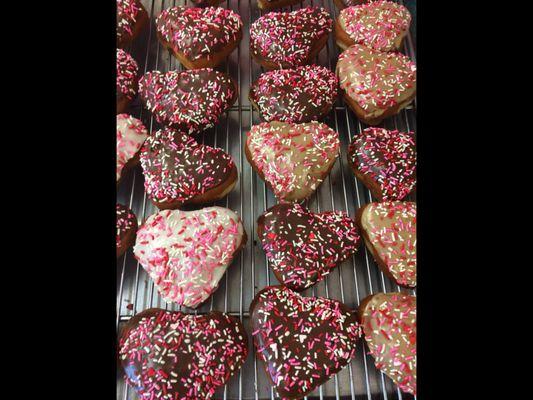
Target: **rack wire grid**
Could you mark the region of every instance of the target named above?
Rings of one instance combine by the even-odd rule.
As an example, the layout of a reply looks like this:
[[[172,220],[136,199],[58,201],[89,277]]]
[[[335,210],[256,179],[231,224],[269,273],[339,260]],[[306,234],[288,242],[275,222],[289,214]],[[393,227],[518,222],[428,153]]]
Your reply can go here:
[[[255,294],[265,286],[278,283],[269,265],[256,234],[256,220],[267,208],[276,204],[276,199],[245,159],[243,148],[250,127],[260,122],[259,115],[251,106],[248,99],[249,86],[264,70],[251,59],[249,52],[249,25],[262,15],[255,0],[228,0],[220,5],[236,11],[244,21],[243,38],[239,46],[218,69],[229,73],[238,83],[240,90],[238,101],[221,118],[218,124],[197,137],[199,141],[208,145],[222,148],[232,156],[238,166],[239,179],[233,191],[225,198],[213,203],[234,210],[241,216],[249,241],[227,270],[217,290],[208,301],[196,310],[167,303],[160,297],[152,281],[134,257],[131,249],[117,261],[117,333],[125,322],[138,312],[153,307],[198,314],[219,310],[240,318],[249,334],[249,355],[243,367],[228,383],[215,394],[215,399],[279,399],[253,349],[248,308]],[[329,175],[307,203],[307,207],[313,211],[338,210],[346,212],[353,217],[357,209],[372,200],[370,192],[353,174],[346,161],[346,152],[352,137],[359,134],[366,126],[359,121],[339,96],[333,109],[324,121],[339,133],[341,144],[339,157]],[[332,271],[326,279],[302,293],[307,296],[322,296],[338,299],[354,309],[368,295],[378,292],[401,291],[415,295],[415,291],[402,289],[386,277],[379,269],[363,244],[357,253]],[[355,358],[349,365],[311,393],[304,399],[368,399],[399,400],[416,398],[399,390],[390,379],[376,368],[365,342],[360,340]],[[153,70],[165,71],[183,68],[177,60],[158,43],[154,21],[163,9],[178,5],[195,6],[186,0],[142,0],[150,18],[150,24],[127,50],[137,59],[141,73]],[[141,168],[137,167],[124,177],[117,191],[117,202],[128,205],[138,217],[139,225],[157,210],[146,196]],[[416,117],[416,101],[397,116],[387,119],[379,126],[407,131],[415,131]],[[339,52],[332,33],[326,45],[314,63],[328,67],[334,71]],[[130,107],[130,113],[143,121],[151,132],[159,129],[159,124],[137,99]],[[117,374],[117,400],[138,400],[138,395],[124,381],[120,367]],[[309,6],[322,6],[336,19],[339,12],[331,0],[307,0],[297,5],[282,9],[287,11]],[[407,37],[404,52],[415,62],[415,45],[413,40],[414,30]],[[414,202],[416,194],[412,194],[409,199]]]

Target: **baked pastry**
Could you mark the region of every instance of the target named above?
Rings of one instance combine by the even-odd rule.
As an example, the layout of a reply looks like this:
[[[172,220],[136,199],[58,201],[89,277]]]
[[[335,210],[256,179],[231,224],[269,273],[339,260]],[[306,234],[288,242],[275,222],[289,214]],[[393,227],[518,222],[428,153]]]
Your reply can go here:
[[[201,144],[186,134],[170,128],[164,128],[149,136],[141,150],[140,160],[145,180],[144,186],[147,194],[157,208],[162,209],[174,209],[185,204],[201,204],[215,201],[227,195],[233,188],[237,179],[237,169],[230,155],[220,149]]]
[[[116,113],[119,114],[123,113],[127,108],[137,93],[138,67],[137,63],[130,54],[121,49],[117,49],[117,75],[116,84],[117,82],[116,105],[117,109]]]
[[[284,202],[300,201],[309,197],[326,177],[331,169],[338,155],[339,147],[339,135],[325,124],[317,122],[298,124],[278,122],[266,122],[252,127],[248,133],[245,148],[246,157],[253,168],[258,174],[269,186],[279,201]]]
[[[221,3],[225,1],[223,0],[191,0],[191,1],[195,6],[200,7],[211,7],[216,6]]]
[[[297,4],[301,2],[300,0],[257,0],[257,4],[259,9],[264,11],[268,11],[285,7]]]
[[[122,48],[130,44],[135,39],[145,26],[149,19],[147,12],[139,0],[117,0],[117,8],[116,29],[117,39],[116,43],[117,47]]]
[[[328,35],[332,30],[333,22],[328,12],[322,8],[314,7],[309,7],[290,12],[271,12],[259,18],[250,27],[250,49],[253,59],[266,69],[278,69],[293,68],[304,65],[309,64],[327,42]]]
[[[157,71],[148,72],[139,80],[139,93],[144,105],[155,117],[160,124],[173,127],[190,134],[199,132],[215,125],[218,121],[220,115],[233,105],[238,96],[238,88],[236,82],[227,74],[208,68],[186,71],[171,71],[164,73]]]
[[[280,397],[290,399],[300,399],[315,389],[348,364],[355,354],[356,342],[362,334],[356,313],[338,301],[320,297],[303,297],[297,293],[280,286],[269,286],[260,291],[255,297],[250,306],[251,325],[255,348],[258,356],[264,363],[268,378],[275,387]]]
[[[403,200],[416,186],[416,159],[415,140],[413,132],[401,132],[397,130],[392,131],[382,128],[372,127],[363,130],[360,135],[354,137],[349,147],[347,156],[349,164],[357,178],[362,181],[371,192],[373,197],[378,201],[387,200]]]
[[[187,400],[212,399],[216,389],[224,385],[230,377],[236,374],[244,363],[248,354],[248,345],[247,336],[241,321],[237,318],[215,311],[202,315],[192,315],[155,308],[151,308],[133,316],[123,327],[119,341],[119,358],[126,377],[126,382],[136,390],[140,399],[174,399]]]
[[[124,254],[126,250],[134,244],[138,225],[137,224],[137,219],[135,215],[128,207],[121,204],[116,204],[116,223],[117,227],[116,244],[116,253],[118,258]]]
[[[356,44],[343,52],[339,57],[336,69],[341,88],[344,92],[344,99],[360,120],[370,125],[377,125],[384,119],[397,113],[404,108],[414,99],[416,91],[416,65],[405,55],[398,53],[384,53]]]
[[[339,10],[341,10],[347,7],[363,4],[367,3],[372,0],[333,0],[336,6]]]
[[[336,266],[356,252],[360,244],[361,239],[355,221],[348,217],[345,213],[332,211],[320,213],[315,213],[306,209],[298,203],[290,204],[285,203],[276,205],[268,209],[257,221],[257,233],[270,265],[280,283],[293,290],[300,291],[309,287],[324,279]]]
[[[416,297],[396,292],[390,293],[379,293],[369,296],[362,301],[359,308],[359,313],[366,342],[370,352],[374,358],[376,367],[388,375],[402,391],[416,395]]]
[[[196,8],[198,7],[189,8],[182,6],[176,6],[162,11],[156,20],[157,34],[160,41],[187,69],[214,68],[226,59],[229,54],[237,47],[242,37],[242,21],[239,15],[228,9],[218,7]]]
[[[299,123],[322,119],[329,113],[336,99],[338,91],[338,80],[335,74],[325,67],[313,65],[289,69],[276,70],[264,73],[250,86],[249,99],[254,108],[258,110],[263,120],[268,121],[278,121]]]
[[[165,210],[150,216],[138,231],[134,252],[135,256],[154,282],[163,300],[192,308],[196,308],[206,300],[217,288],[220,280],[235,256],[246,242],[246,235],[240,218],[230,209],[219,207],[208,207],[195,211]]]
[[[374,202],[366,204],[357,211],[356,220],[361,230],[366,245],[382,271],[399,285],[411,288],[416,287],[416,203],[410,202],[391,201],[379,203]]]
[[[148,135],[147,129],[139,119],[133,117],[128,114],[119,114],[117,117],[117,168],[116,172],[117,182],[118,183],[127,170],[138,164],[139,160],[138,154],[141,147]]]
[[[400,50],[403,44],[404,39],[409,30],[411,20],[411,16],[408,10],[403,5],[390,1],[379,0],[370,2],[366,4],[346,8],[341,11],[335,23],[335,36],[337,45],[344,50],[356,43],[371,48],[375,50],[387,52]]]

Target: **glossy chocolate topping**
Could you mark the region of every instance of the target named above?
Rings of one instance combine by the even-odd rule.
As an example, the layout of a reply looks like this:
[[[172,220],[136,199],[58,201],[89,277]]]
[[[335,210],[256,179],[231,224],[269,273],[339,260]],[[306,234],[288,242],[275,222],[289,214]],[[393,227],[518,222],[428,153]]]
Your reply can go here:
[[[121,204],[116,204],[116,223],[117,227],[116,242],[116,246],[119,248],[125,244],[123,242],[126,236],[132,232],[137,230],[137,219],[133,212],[126,206]]]
[[[301,123],[316,120],[322,117],[330,110],[336,99],[338,88],[338,81],[336,75],[325,67],[313,65],[289,69],[276,70],[264,73],[252,85],[250,89],[250,100],[256,104],[263,120]]]
[[[375,360],[376,367],[389,376],[399,387],[403,391],[416,395],[416,297],[394,292],[392,293],[378,293],[363,301],[364,306],[361,312],[361,322],[368,347]]]
[[[391,201],[378,203],[370,203],[364,207],[360,219],[360,223],[366,243],[373,248],[380,263],[399,285],[411,287],[416,287],[416,265],[417,261],[416,254],[416,203],[412,202]]]
[[[164,128],[149,136],[141,150],[140,160],[145,179],[145,190],[150,198],[159,202],[175,201],[186,202],[194,197],[220,185],[228,179],[235,165],[231,157],[221,149],[200,144],[188,135],[169,128]]]
[[[156,19],[157,31],[161,38],[172,46],[175,51],[183,53],[187,58],[193,61],[203,57],[211,57],[229,44],[239,39],[243,25],[240,16],[231,10],[218,7],[196,8],[188,8],[181,5],[164,10]]]
[[[290,12],[271,12],[261,17],[253,23],[250,29],[250,48],[252,53],[259,58],[272,62],[283,68],[294,68],[305,64],[313,47],[324,35],[328,35],[332,30],[332,20],[328,12],[322,8],[309,7]]]
[[[117,38],[117,43],[123,40],[128,37],[131,37],[133,33],[133,29],[137,20],[138,14],[140,10],[139,0],[117,0],[116,30]]]
[[[221,114],[227,110],[237,98],[236,84],[229,75],[209,68],[179,72],[174,70],[164,73],[157,71],[148,72],[139,80],[139,93],[146,108],[152,112],[159,123],[170,126],[188,133],[194,133],[213,126],[218,120]]]
[[[137,92],[138,66],[136,62],[130,54],[121,49],[117,49],[116,58],[117,75],[116,82],[117,93],[116,95],[118,100],[124,97],[129,99],[133,99]]]
[[[324,298],[303,297],[297,293],[280,286],[270,286],[259,292],[254,299],[250,307],[251,321],[256,352],[264,362],[268,375],[281,397],[301,398],[328,379],[346,365],[355,354],[357,339],[362,335],[356,313],[340,302]]]
[[[348,150],[348,160],[353,169],[366,176],[377,184],[380,189],[378,200],[401,200],[411,192],[416,184],[416,154],[414,132],[389,131],[388,129],[371,127],[364,130],[361,135],[355,136]]]
[[[241,368],[248,354],[247,337],[242,324],[238,319],[216,311],[203,315],[190,315],[153,308],[144,311],[132,317],[122,332],[119,344],[119,357],[126,376],[126,382],[135,388],[141,399],[150,400],[154,399],[167,400],[188,400],[211,399],[218,387],[222,386]]]
[[[355,252],[360,245],[360,238],[355,221],[342,212],[333,212],[313,213],[297,204],[278,204],[268,209],[258,220],[258,235],[272,268],[283,285],[295,290],[302,290],[313,285],[324,278],[336,266]]]
[[[416,90],[416,65],[405,55],[398,53],[385,53],[370,49],[356,43],[342,53],[337,64],[337,73],[341,89],[363,109],[369,118],[377,118],[387,110],[398,105],[402,105],[412,97]]]

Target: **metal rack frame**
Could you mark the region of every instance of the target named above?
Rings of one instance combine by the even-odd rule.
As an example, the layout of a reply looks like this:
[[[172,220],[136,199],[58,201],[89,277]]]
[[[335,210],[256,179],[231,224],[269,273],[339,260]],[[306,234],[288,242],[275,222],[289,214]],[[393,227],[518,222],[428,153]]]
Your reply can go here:
[[[129,250],[117,263],[117,329],[136,313],[151,307],[201,314],[215,309],[239,317],[250,333],[248,306],[257,291],[265,286],[278,283],[270,269],[266,257],[257,238],[255,227],[256,220],[266,209],[276,203],[274,196],[244,158],[243,146],[247,132],[251,126],[260,122],[259,115],[251,106],[248,99],[249,86],[264,71],[251,60],[249,52],[249,26],[262,14],[253,0],[228,0],[221,4],[240,14],[244,24],[242,41],[224,64],[216,69],[228,72],[238,83],[240,90],[237,103],[229,109],[216,126],[197,136],[202,143],[222,148],[233,156],[239,171],[239,181],[234,190],[225,198],[212,204],[230,208],[241,216],[249,238],[248,243],[224,275],[217,290],[208,301],[196,310],[165,303],[158,294],[151,280]],[[337,210],[344,211],[353,217],[357,209],[372,200],[370,192],[355,177],[347,164],[346,153],[349,142],[366,127],[355,116],[339,96],[336,105],[324,122],[340,133],[341,147],[339,156],[331,172],[306,205],[312,211]],[[402,291],[416,295],[415,290],[402,289],[386,277],[379,269],[363,244],[356,254],[330,273],[326,279],[302,293],[309,296],[324,296],[337,299],[355,309],[365,296],[378,292]],[[355,357],[349,365],[304,399],[367,399],[400,400],[414,398],[400,391],[387,376],[376,369],[365,342],[361,340]],[[149,25],[128,50],[137,61],[142,74],[152,70],[182,70],[180,63],[159,45],[155,32],[154,19],[163,9],[178,5],[189,5],[186,0],[142,0],[150,18]],[[256,356],[250,335],[250,354],[241,370],[214,396],[218,399],[279,399]],[[138,217],[139,225],[149,216],[157,211],[144,192],[142,170],[138,167],[123,178],[117,194],[117,201],[130,207]],[[416,131],[416,101],[397,115],[379,125],[389,129]],[[339,52],[332,33],[325,47],[317,57],[316,63],[334,69]],[[159,125],[137,99],[130,107],[129,113],[142,120],[151,132],[159,129]],[[284,11],[309,6],[321,6],[330,12],[333,19],[338,16],[338,10],[331,0],[307,0],[293,7],[286,7]],[[125,384],[120,370],[117,376],[117,400],[138,400],[135,391]],[[416,62],[414,42],[410,33],[403,52]],[[414,194],[409,200],[415,200]]]

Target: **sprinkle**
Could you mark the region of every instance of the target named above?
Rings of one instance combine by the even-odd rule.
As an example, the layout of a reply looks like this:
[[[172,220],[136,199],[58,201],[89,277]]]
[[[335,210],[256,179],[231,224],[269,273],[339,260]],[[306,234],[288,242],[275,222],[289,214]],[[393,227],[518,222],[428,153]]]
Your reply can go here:
[[[117,78],[116,82],[117,90],[117,95],[119,98],[123,96],[131,100],[136,95],[136,91],[138,68],[137,64],[130,54],[121,49],[117,49],[117,58],[116,62],[117,68]]]
[[[118,41],[120,41],[124,38],[132,36],[134,27],[140,10],[139,0],[117,0],[117,16],[116,20],[117,26],[116,32]]]

